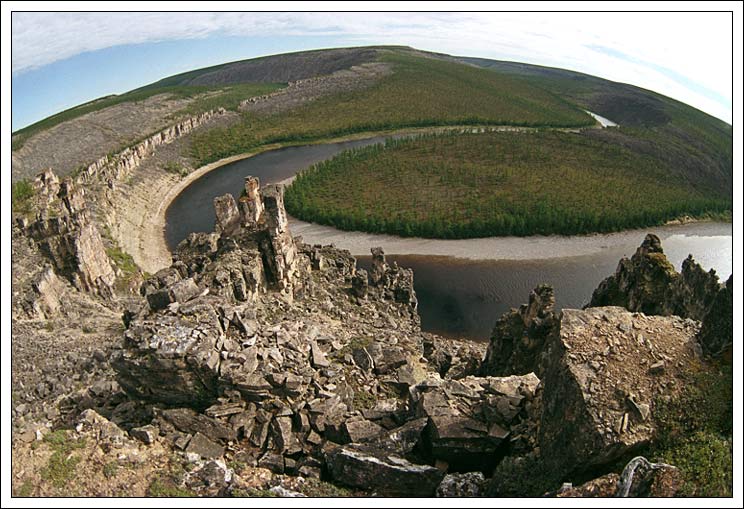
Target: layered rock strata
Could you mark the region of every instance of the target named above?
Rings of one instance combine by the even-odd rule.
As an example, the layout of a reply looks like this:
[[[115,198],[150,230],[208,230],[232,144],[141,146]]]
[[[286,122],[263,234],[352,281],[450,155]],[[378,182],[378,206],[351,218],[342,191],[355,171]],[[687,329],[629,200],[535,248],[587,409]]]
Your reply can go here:
[[[114,155],[107,155],[79,170],[76,177],[76,182],[80,184],[88,184],[95,180],[104,181],[111,189],[115,187],[117,181],[121,181],[140,165],[143,159],[149,155],[159,146],[171,143],[175,140],[185,135],[214,117],[224,115],[226,110],[220,108],[186,118],[154,134]]]
[[[82,188],[76,186],[71,178],[67,177],[60,182],[52,170],[45,170],[33,181],[35,207],[38,211],[34,218],[20,217],[18,223],[24,234],[33,239],[43,254],[52,262],[55,272],[67,278],[77,289],[107,297],[112,297],[115,273],[96,226],[91,219]],[[52,280],[47,277],[47,283]],[[46,284],[40,281],[41,286]],[[37,289],[43,288],[37,285]]]

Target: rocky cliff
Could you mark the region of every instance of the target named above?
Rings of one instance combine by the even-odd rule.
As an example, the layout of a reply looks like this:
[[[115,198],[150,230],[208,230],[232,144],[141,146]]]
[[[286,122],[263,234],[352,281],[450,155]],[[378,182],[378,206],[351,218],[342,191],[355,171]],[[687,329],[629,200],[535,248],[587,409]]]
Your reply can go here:
[[[76,186],[71,178],[67,177],[60,182],[57,177],[50,169],[39,175],[34,182],[34,208],[38,211],[35,217],[18,217],[18,224],[26,236],[32,238],[41,250],[51,262],[56,272],[69,279],[76,288],[106,297],[112,297],[115,273],[104,247],[96,225],[91,219],[85,198],[83,188]],[[53,279],[50,275],[41,286],[37,285],[37,290],[53,287]],[[49,310],[55,306],[51,301],[44,306]]]
[[[604,280],[594,292],[588,307],[609,306],[620,306],[632,311],[636,311],[654,315],[674,315],[702,320],[708,311],[721,285],[714,270],[706,272],[689,256],[683,263],[682,272],[678,273],[665,256],[659,239],[656,235],[648,234],[642,244],[630,259],[626,258],[621,259],[615,273]]]
[[[76,181],[81,184],[86,184],[97,179],[107,184],[112,190],[117,183],[127,176],[140,165],[142,160],[149,155],[159,146],[171,143],[175,140],[189,133],[194,129],[216,116],[224,115],[226,111],[221,108],[186,118],[146,138],[142,141],[126,148],[122,151],[112,155],[107,155],[80,169],[76,177]]]
[[[533,374],[521,377],[465,377],[458,380],[443,379],[424,354],[433,358],[441,351],[421,334],[411,271],[387,263],[382,250],[375,250],[371,276],[357,270],[353,256],[332,247],[306,246],[289,235],[279,188],[259,189],[250,177],[240,208],[230,196],[216,198],[218,233],[192,235],[179,246],[172,266],[157,273],[142,288],[149,305],[128,315],[124,347],[113,362],[121,386],[133,397],[182,410],[163,410],[157,424],[160,431],[198,455],[221,457],[228,449],[246,460],[280,473],[287,472],[319,477],[323,466],[337,483],[387,494],[433,495],[450,464],[454,470],[471,470],[494,464],[507,448],[530,449],[529,419],[539,379]],[[428,466],[437,461],[441,468]]]

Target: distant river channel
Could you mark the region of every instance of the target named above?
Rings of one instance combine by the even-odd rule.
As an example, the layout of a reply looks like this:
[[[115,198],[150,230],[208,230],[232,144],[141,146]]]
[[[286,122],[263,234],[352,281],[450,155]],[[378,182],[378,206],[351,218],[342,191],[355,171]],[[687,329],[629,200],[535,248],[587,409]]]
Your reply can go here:
[[[370,266],[369,249],[380,245],[388,255],[388,260],[413,269],[423,330],[447,336],[482,341],[488,339],[494,323],[504,312],[527,301],[530,290],[541,283],[551,284],[555,289],[557,308],[577,308],[586,304],[600,281],[613,273],[621,256],[631,256],[648,232],[658,234],[668,258],[678,269],[689,253],[707,270],[715,269],[723,281],[732,273],[732,227],[730,223],[706,222],[648,228],[610,234],[568,237],[553,236],[517,237],[459,240],[408,239],[391,236],[343,231],[290,219],[290,230],[309,244],[332,244],[351,251],[361,268]],[[298,171],[347,149],[383,142],[386,137],[374,137],[361,140],[283,148],[263,153],[219,167],[196,180],[180,193],[167,209],[165,237],[171,251],[191,232],[212,232],[215,222],[213,198],[229,192],[238,198],[243,188],[244,176],[258,176],[262,185],[281,182],[295,175]]]

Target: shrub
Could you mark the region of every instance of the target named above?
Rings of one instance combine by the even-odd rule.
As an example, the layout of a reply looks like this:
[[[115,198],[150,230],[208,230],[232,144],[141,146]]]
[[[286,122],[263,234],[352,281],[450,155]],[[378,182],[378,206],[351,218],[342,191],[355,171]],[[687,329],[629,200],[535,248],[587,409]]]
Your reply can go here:
[[[32,185],[29,181],[24,179],[12,184],[11,202],[13,211],[19,214],[28,215],[31,211],[30,206],[31,198],[34,193]]]
[[[733,374],[731,365],[709,367],[700,366],[698,371],[689,376],[680,395],[671,401],[657,401],[655,407],[656,420],[659,424],[657,440],[649,452],[650,457],[678,466],[685,482],[681,494],[686,496],[707,497],[731,497],[733,487],[733,447],[732,443],[733,421]]]

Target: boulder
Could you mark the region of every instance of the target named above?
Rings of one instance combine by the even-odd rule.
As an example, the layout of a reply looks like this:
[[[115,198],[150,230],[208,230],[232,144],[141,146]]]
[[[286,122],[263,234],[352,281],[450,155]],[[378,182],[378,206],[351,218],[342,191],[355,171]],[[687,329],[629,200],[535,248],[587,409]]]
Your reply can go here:
[[[229,236],[238,231],[241,225],[241,215],[234,198],[230,193],[214,198],[214,206],[216,219],[215,232],[221,235]]]
[[[436,493],[436,497],[479,497],[484,496],[485,489],[487,482],[482,472],[469,472],[463,473],[447,474],[437,488]]]
[[[347,486],[368,490],[372,490],[386,496],[415,496],[425,497],[432,496],[442,480],[444,473],[438,469],[427,465],[420,465],[412,463],[401,457],[373,447],[353,445],[333,448],[325,457],[330,476],[334,481]]]
[[[695,338],[698,328],[697,323],[677,317],[648,316],[616,307],[602,307],[583,310],[564,309],[560,316],[559,328],[551,333],[547,342],[537,441],[539,456],[533,463],[539,465],[547,479],[564,480],[581,473],[606,466],[648,444],[656,432],[655,401],[661,397],[673,397],[680,389],[676,381],[698,358]],[[514,462],[514,470],[501,465],[488,492],[504,495],[498,486],[517,474],[519,462]],[[652,366],[659,360],[664,360],[666,366],[662,377]]]
[[[422,417],[407,422],[403,425],[383,433],[383,434],[371,442],[376,446],[402,456],[409,454],[421,443],[423,432],[429,421],[428,417]]]
[[[38,211],[35,220],[22,222],[22,231],[34,240],[40,249],[50,260],[56,273],[66,278],[79,290],[97,294],[105,298],[111,298],[116,277],[113,265],[106,251],[96,224],[92,220],[86,201],[84,189],[76,185],[71,177],[66,177],[60,182],[50,169],[37,176],[34,183],[36,207]]]
[[[343,425],[349,440],[349,442],[358,443],[366,442],[376,438],[385,433],[385,429],[379,425],[362,418],[355,419],[349,419]]]
[[[75,431],[82,434],[90,434],[98,444],[105,452],[109,452],[113,449],[120,449],[130,443],[127,433],[115,424],[91,409],[82,411],[77,420]]]
[[[127,392],[137,398],[166,404],[170,406],[188,406],[201,409],[214,404],[217,396],[219,368],[221,360],[219,348],[224,337],[218,313],[203,296],[189,302],[187,306],[180,306],[177,314],[156,313],[133,321],[124,336],[124,348],[112,357],[111,364],[117,372],[119,384]]]
[[[178,408],[174,409],[167,409],[160,412],[161,417],[169,422],[179,430],[183,432],[193,434],[200,433],[211,440],[224,442],[236,440],[236,432],[230,427],[215,419],[186,408]]]
[[[224,447],[206,437],[198,431],[191,439],[186,447],[185,452],[195,454],[204,459],[213,459],[222,457],[224,454]]]
[[[362,269],[358,269],[355,274],[352,278],[352,284],[351,291],[352,295],[363,299],[367,297],[369,283],[368,282],[368,275],[366,270]]]
[[[497,452],[506,444],[527,439],[535,394],[540,380],[531,373],[523,376],[501,377],[468,377],[458,380],[428,380],[411,388],[410,406],[414,409],[416,417],[428,417],[428,425],[424,433],[424,441],[427,450],[433,458],[445,461],[456,469],[476,469],[492,467],[499,459]]]
[[[155,442],[159,435],[159,431],[157,427],[152,425],[148,425],[140,427],[132,428],[129,433],[132,437],[137,439],[148,445],[149,445]]]
[[[25,312],[30,318],[47,319],[56,315],[63,307],[63,298],[65,291],[65,284],[57,276],[52,267],[47,265],[33,278],[30,291],[26,293],[26,297],[22,305]]]

